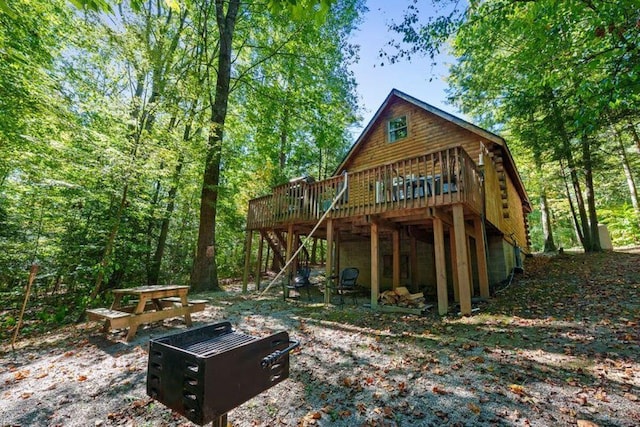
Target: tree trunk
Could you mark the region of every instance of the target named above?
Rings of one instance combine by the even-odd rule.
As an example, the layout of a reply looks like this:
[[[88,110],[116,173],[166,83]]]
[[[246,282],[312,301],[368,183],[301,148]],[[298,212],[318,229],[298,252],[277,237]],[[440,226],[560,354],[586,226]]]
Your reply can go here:
[[[215,98],[211,106],[211,111],[209,137],[209,148],[207,153],[201,195],[200,218],[197,247],[191,274],[191,286],[193,290],[220,290],[217,274],[217,265],[215,259],[215,233],[220,166],[224,128],[226,118],[230,88],[232,41],[240,0],[228,0],[226,16],[224,10],[225,0],[215,0],[216,19],[219,35],[218,63],[215,92]]]
[[[636,217],[640,219],[640,206],[638,200],[638,193],[633,174],[628,159],[627,155],[626,150],[623,143],[621,134],[616,130],[616,134],[619,146],[620,153],[622,164],[626,179],[630,194],[632,204]]]
[[[595,193],[593,181],[593,168],[591,154],[591,142],[589,138],[583,135],[582,141],[584,170],[585,176],[585,183],[589,222],[590,237],[589,242],[590,243],[589,248],[585,248],[586,251],[591,252],[596,252],[601,251],[601,248],[598,229],[598,222],[595,201]]]
[[[129,185],[126,183],[123,190],[116,214],[114,216],[113,224],[107,240],[101,261],[94,288],[89,299],[94,300],[99,295],[104,278],[105,271],[109,263],[114,244],[119,229],[122,213],[123,215],[125,204],[126,206]]]
[[[148,281],[150,285],[154,285],[158,284],[162,260],[166,244],[171,217],[174,211],[177,192],[184,161],[184,156],[181,154],[178,159],[174,174],[174,179],[168,194],[168,201],[163,219],[162,219],[158,241],[151,265]],[[185,136],[189,131],[185,129]]]
[[[564,121],[553,95],[551,96],[553,111],[558,127],[559,135],[562,145],[562,156],[566,159],[569,170],[569,174],[573,188],[579,216],[582,239],[582,245],[587,252],[591,246],[591,236],[587,214],[580,184],[577,172],[576,164],[574,160],[570,141],[570,137],[564,125]]]
[[[541,190],[540,199],[541,219],[544,241],[544,247],[543,251],[546,253],[551,252],[555,252],[557,249],[554,240],[553,236],[550,216],[548,203],[546,193],[546,189],[543,187]]]
[[[540,190],[540,199],[541,221],[542,229],[543,231],[544,245],[543,251],[546,253],[551,252],[555,252],[557,249],[554,242],[552,226],[551,225],[551,220],[546,192],[545,179],[542,166],[543,166],[540,150],[534,147],[534,161],[539,174]]]
[[[572,222],[574,226],[574,230],[579,241],[584,247],[584,238],[580,229],[579,221],[578,220],[573,201],[566,174],[564,171],[564,165],[562,161],[560,163],[561,168],[561,172],[569,205],[572,217]]]
[[[101,290],[105,272],[110,262],[111,254],[113,250],[114,243],[118,233],[122,215],[127,204],[128,191],[129,187],[129,178],[127,177],[125,181],[121,196],[111,229],[107,239],[101,260],[99,264],[99,270],[96,277],[94,288],[90,296],[92,300],[98,296]],[[137,151],[140,140],[140,123],[138,123],[141,112],[141,108],[142,96],[144,92],[144,76],[140,74],[137,76],[135,92],[132,101],[132,110],[130,116],[134,124],[129,125],[129,138],[133,141],[133,146],[131,150],[131,160],[137,159]]]
[[[638,150],[640,151],[640,136],[639,136],[635,126],[632,122],[629,122],[628,127],[628,129],[632,136],[636,144]]]

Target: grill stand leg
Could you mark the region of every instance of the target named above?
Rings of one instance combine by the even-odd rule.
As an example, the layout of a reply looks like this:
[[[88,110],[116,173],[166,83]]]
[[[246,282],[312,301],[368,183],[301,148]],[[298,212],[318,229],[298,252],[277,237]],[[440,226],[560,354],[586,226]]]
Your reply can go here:
[[[228,423],[227,414],[225,414],[221,416],[216,420],[213,420],[211,423],[211,427],[227,427]]]

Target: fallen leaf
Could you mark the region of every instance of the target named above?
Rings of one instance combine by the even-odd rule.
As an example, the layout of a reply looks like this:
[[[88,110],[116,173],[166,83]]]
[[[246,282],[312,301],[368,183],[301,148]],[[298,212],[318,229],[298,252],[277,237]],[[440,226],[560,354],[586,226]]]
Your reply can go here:
[[[581,406],[585,406],[588,404],[588,400],[586,396],[584,395],[580,395],[575,398],[576,403],[580,404]]]
[[[18,381],[26,378],[30,375],[30,371],[28,370],[23,370],[16,372],[14,375],[14,379]]]
[[[624,397],[631,401],[636,402],[639,400],[638,396],[635,395],[630,393],[624,393]]]
[[[435,411],[435,415],[442,419],[446,419],[448,418],[448,414],[447,413],[440,410],[436,410],[438,411]]]
[[[514,384],[510,384],[509,387],[510,391],[514,393],[515,394],[522,396],[526,395],[526,393],[524,388],[522,385]]]
[[[474,414],[478,415],[481,411],[480,407],[471,402],[469,402],[467,406]]]
[[[437,386],[434,386],[432,389],[433,392],[437,394],[444,395],[448,394],[449,393],[445,390]]]
[[[77,380],[80,382],[86,381],[87,380],[87,376],[83,375],[80,375]]]

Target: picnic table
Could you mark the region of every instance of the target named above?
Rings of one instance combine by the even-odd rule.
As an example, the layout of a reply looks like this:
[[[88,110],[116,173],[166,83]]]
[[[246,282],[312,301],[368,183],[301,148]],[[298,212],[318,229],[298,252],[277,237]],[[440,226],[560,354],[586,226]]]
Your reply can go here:
[[[206,300],[188,300],[188,286],[159,285],[161,286],[145,286],[117,289],[113,290],[114,300],[110,308],[95,308],[86,310],[89,321],[104,321],[104,330],[129,328],[125,341],[130,341],[135,335],[140,324],[150,323],[170,318],[183,316],[187,326],[191,326],[191,313],[204,310]],[[130,296],[136,299],[128,304],[123,304],[124,296]]]

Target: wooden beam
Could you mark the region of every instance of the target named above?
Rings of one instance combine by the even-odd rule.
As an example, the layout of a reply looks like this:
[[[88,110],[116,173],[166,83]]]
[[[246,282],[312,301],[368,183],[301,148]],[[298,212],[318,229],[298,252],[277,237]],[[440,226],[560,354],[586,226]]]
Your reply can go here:
[[[373,216],[369,216],[369,223],[371,224],[375,223],[378,229],[383,229],[387,230],[392,231],[399,229],[399,225],[395,223],[379,216],[375,216],[371,215]]]
[[[246,293],[247,291],[248,278],[250,265],[251,251],[253,232],[253,230],[247,230],[245,246],[245,259],[243,276],[242,289],[242,293]]]
[[[379,273],[379,242],[378,227],[377,223],[373,222],[371,224],[371,272],[371,307],[375,309],[378,305],[379,287],[380,280]]]
[[[443,223],[451,227],[453,227],[453,219],[450,213],[446,212],[441,209],[435,208],[433,210],[433,216],[434,218],[438,218],[443,221]]]
[[[448,295],[447,286],[446,263],[445,251],[444,230],[443,224],[441,219],[435,218],[433,222],[435,261],[437,290],[438,310],[439,314],[442,315],[446,314],[448,310]]]
[[[325,304],[329,304],[331,301],[331,290],[333,283],[332,277],[333,273],[333,255],[334,233],[334,226],[332,218],[328,218],[326,224],[327,229],[326,250],[325,276],[327,281],[325,290],[324,295],[324,300]]]
[[[484,298],[489,298],[490,294],[489,287],[488,271],[486,247],[484,240],[485,232],[484,234],[483,228],[482,219],[478,217],[474,219],[476,251],[477,264],[478,268],[480,296]]]
[[[260,284],[262,273],[262,263],[264,244],[264,239],[262,235],[260,233],[260,236],[257,259],[255,276],[256,290],[260,290]]]
[[[400,233],[398,229],[395,229],[392,234],[393,258],[393,282],[392,286],[394,290],[400,286]]]
[[[460,308],[463,315],[471,315],[471,288],[469,270],[469,266],[467,246],[467,238],[465,230],[464,209],[462,204],[455,204],[453,208],[454,229],[456,250],[456,265],[457,269],[459,286]]]

